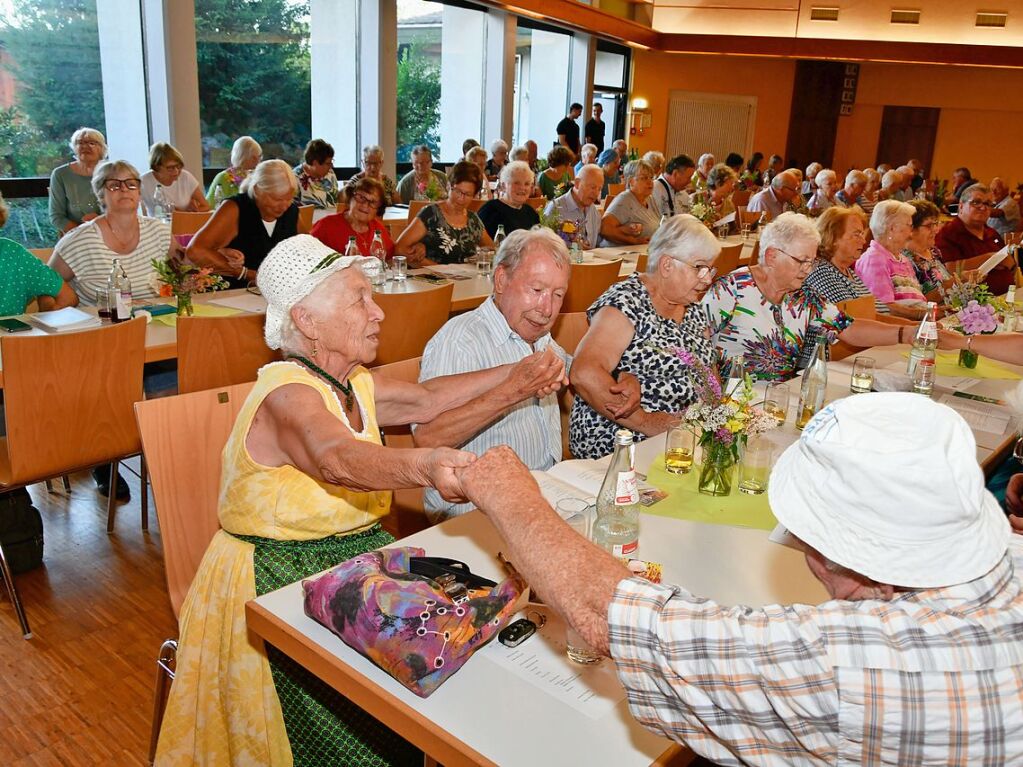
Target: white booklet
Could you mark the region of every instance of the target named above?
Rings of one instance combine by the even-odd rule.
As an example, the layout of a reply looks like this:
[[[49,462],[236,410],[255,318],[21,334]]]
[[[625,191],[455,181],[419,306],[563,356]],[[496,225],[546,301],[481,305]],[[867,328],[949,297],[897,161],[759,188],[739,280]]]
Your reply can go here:
[[[28,315],[29,321],[47,332],[66,332],[102,327],[102,321],[97,317],[73,307],[68,307],[58,310]]]
[[[993,254],[981,264],[978,270],[981,275],[986,275],[997,265],[1009,255],[1009,246],[1004,246],[1003,248]]]
[[[598,460],[588,459],[562,461],[546,471],[531,471],[536,480],[545,499],[556,509],[559,500],[570,498],[582,499],[594,504],[610,463],[610,456]],[[640,503],[646,507],[666,497],[666,494],[645,482],[645,476],[637,472],[637,485],[640,495]]]

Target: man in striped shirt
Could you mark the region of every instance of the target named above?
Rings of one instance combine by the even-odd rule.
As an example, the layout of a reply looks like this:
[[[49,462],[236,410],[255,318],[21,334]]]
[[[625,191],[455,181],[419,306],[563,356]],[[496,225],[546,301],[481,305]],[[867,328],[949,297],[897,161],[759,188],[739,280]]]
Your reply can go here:
[[[862,394],[836,401],[815,416],[774,468],[769,493],[774,515],[801,542],[809,568],[833,598],[818,606],[725,607],[676,587],[656,585],[634,578],[619,562],[567,530],[511,454],[497,448],[460,473],[463,493],[486,512],[512,549],[522,574],[590,645],[613,657],[633,714],[648,728],[680,742],[720,764],[789,765],[938,765],[1023,764],[1023,536],[1013,536],[997,502],[985,489],[970,428],[955,411],[916,394]]]
[[[562,458],[561,418],[555,392],[567,382],[571,358],[550,336],[568,286],[569,262],[567,249],[562,239],[547,229],[518,230],[509,235],[495,258],[494,294],[478,308],[449,320],[427,345],[422,360],[420,381],[510,364],[510,372],[505,384],[447,413],[440,419],[415,427],[416,444],[423,447],[442,446],[459,447],[479,455],[497,445],[509,445],[529,469],[546,470]],[[620,400],[608,406],[616,418],[630,415],[639,404],[639,384],[633,376],[625,376],[614,392]],[[431,488],[425,494],[426,512],[433,522],[471,510],[473,504],[450,504]]]

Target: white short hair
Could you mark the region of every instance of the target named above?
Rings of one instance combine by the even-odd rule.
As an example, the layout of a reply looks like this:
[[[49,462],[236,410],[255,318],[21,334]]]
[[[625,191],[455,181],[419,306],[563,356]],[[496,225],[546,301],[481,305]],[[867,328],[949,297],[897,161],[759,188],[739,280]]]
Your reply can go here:
[[[821,186],[825,179],[831,177],[837,184],[837,175],[833,169],[822,169],[814,176],[814,181],[817,186]]]
[[[882,187],[887,187],[901,184],[903,180],[902,174],[897,170],[892,169],[884,173],[881,181]]]
[[[901,215],[912,217],[916,209],[908,203],[895,200],[885,200],[876,204],[871,214],[869,227],[875,239],[881,239],[888,231],[895,219]]]
[[[535,176],[527,161],[516,160],[506,163],[502,168],[499,176],[499,180],[506,185],[512,183],[515,175],[524,175],[528,176],[530,184],[534,182]]]
[[[598,151],[597,146],[591,143],[585,143],[580,149],[580,158],[590,156],[591,161],[597,157]]]
[[[866,183],[868,179],[866,174],[862,171],[854,169],[848,172],[845,178],[845,185],[850,186],[859,183]]]
[[[819,162],[812,162],[806,167],[804,177],[806,179],[815,179],[816,175],[825,167]]]
[[[233,144],[231,154],[231,161],[232,167],[238,167],[248,160],[254,157],[260,157],[262,154],[261,146],[251,137],[246,135],[238,138]]]
[[[699,156],[697,163],[697,167],[703,166],[707,161],[713,163],[715,159],[714,155],[710,153],[705,153]]]
[[[499,150],[504,150],[506,153],[509,149],[509,146],[504,140],[500,139],[495,139],[491,144],[489,150],[491,155],[495,155]]]
[[[294,196],[298,187],[298,181],[291,167],[284,160],[274,159],[260,162],[249,176],[242,183],[240,190],[254,200],[259,196],[266,194],[275,197],[279,197],[289,193]]]
[[[813,251],[816,252],[821,238],[817,228],[809,218],[801,214],[791,212],[787,212],[780,215],[764,228],[760,237],[760,250],[763,254],[770,248],[787,252],[797,243],[806,243],[812,246]]]
[[[716,259],[722,249],[719,241],[702,222],[687,213],[668,218],[656,231],[649,243],[648,250],[647,273],[656,272],[659,261],[666,256],[681,262],[692,263],[702,256],[710,260]]]
[[[73,153],[77,154],[77,150],[76,143],[80,140],[84,139],[98,142],[101,149],[101,158],[106,158],[108,153],[108,148],[105,138],[101,132],[95,129],[87,127],[82,127],[74,131],[70,139],[69,144]]]
[[[364,147],[362,151],[362,156],[363,160],[375,155],[380,155],[382,159],[384,153],[382,148],[380,145],[372,144]]]
[[[528,159],[529,151],[525,145],[515,146],[510,152],[509,157],[512,160]]]

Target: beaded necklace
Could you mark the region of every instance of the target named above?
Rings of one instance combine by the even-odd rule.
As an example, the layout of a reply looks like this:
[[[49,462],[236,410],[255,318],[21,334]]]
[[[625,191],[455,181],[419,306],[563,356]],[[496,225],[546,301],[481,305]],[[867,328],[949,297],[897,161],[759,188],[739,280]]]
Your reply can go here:
[[[354,407],[354,396],[353,389],[351,384],[344,384],[305,357],[290,354],[288,358],[303,363],[312,372],[316,374],[324,380],[332,385],[344,394],[344,403],[347,410],[352,410]]]

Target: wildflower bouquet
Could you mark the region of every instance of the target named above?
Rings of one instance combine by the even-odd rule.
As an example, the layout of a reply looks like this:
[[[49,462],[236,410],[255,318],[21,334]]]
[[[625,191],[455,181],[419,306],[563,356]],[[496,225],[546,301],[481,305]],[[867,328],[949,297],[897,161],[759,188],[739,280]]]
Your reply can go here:
[[[689,211],[690,214],[702,222],[708,228],[712,229],[717,217],[717,213],[710,203],[701,198],[692,204]]]
[[[152,259],[151,263],[155,273],[156,290],[159,295],[165,297],[175,296],[177,300],[177,313],[180,317],[193,315],[192,295],[227,288],[228,282],[219,275],[213,274],[211,268],[207,267],[200,268],[181,259],[172,258],[168,259]]]
[[[442,199],[446,196],[444,190],[438,181],[436,176],[431,172],[428,182],[418,182],[416,186],[419,198],[431,201],[436,201]]]
[[[563,220],[560,212],[557,207],[552,207],[549,214],[542,210],[539,211],[540,226],[549,229],[559,236],[569,248],[575,242],[579,243],[581,249],[585,249],[591,245],[583,241],[575,222]]]
[[[759,191],[760,187],[758,183],[758,178],[756,173],[746,170],[739,177],[737,185],[737,189],[741,191],[747,191],[752,192]]]

